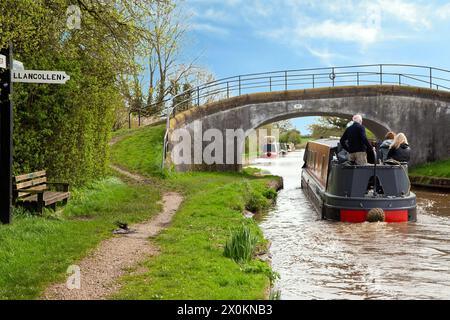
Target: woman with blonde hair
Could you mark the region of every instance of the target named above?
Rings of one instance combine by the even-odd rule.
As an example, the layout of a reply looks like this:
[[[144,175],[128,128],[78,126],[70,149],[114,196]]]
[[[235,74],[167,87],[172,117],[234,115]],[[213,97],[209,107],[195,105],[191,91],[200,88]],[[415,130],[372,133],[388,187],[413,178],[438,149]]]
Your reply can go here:
[[[391,159],[395,160],[399,162],[409,162],[410,160],[410,156],[411,150],[409,146],[408,141],[404,133],[400,133],[395,136],[395,137],[393,142],[390,147],[387,158],[388,160]]]

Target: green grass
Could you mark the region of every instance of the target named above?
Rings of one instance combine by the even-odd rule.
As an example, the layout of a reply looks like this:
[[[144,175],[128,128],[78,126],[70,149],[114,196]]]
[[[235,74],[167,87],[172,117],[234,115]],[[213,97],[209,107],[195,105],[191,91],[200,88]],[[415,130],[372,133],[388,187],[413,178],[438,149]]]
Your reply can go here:
[[[242,213],[247,207],[262,212],[276,195],[266,186],[274,177],[256,177],[246,173],[171,173],[163,179],[166,189],[178,191],[184,195],[184,202],[174,218],[171,226],[154,240],[160,248],[161,254],[146,261],[143,265],[145,271],[137,275],[129,275],[122,279],[123,286],[121,291],[112,298],[119,299],[267,299],[269,285],[275,277],[268,264],[257,260],[252,260],[244,264],[239,264],[224,255],[224,247],[230,235],[230,231],[243,224],[248,227],[257,239],[257,250],[264,250],[266,243],[258,226],[253,220],[244,218]],[[161,156],[155,148],[162,141],[164,126],[143,128],[131,137],[126,137],[112,148],[112,161],[126,169],[150,176],[160,176],[159,168]],[[152,154],[156,156],[156,162],[144,150],[153,150]]]
[[[133,130],[134,134],[130,136],[127,131],[124,131],[125,137],[114,145],[111,149],[111,161],[124,167],[134,172],[138,172],[142,174],[151,175],[157,175],[161,174],[161,170],[163,143],[163,138],[165,130],[165,125],[151,126]]]
[[[171,177],[168,182],[185,194],[185,201],[175,217],[171,226],[155,239],[162,251],[160,255],[147,261],[144,265],[147,271],[139,275],[126,276],[122,281],[124,285],[120,293],[115,296],[116,299],[264,299],[271,279],[271,270],[265,262],[251,261],[245,268],[222,254],[231,229],[242,224],[248,226],[257,237],[259,247],[264,248],[265,242],[259,227],[251,220],[245,219],[241,213],[247,202],[244,195],[248,183],[255,185],[257,190],[266,190],[265,186],[270,178],[255,178],[239,174],[199,173],[178,174]]]
[[[450,159],[446,159],[448,160],[444,160],[431,163],[428,163],[421,165],[415,167],[410,170],[410,175],[413,176],[439,177],[450,178]]]
[[[23,210],[16,210],[13,223],[7,226],[0,226],[0,299],[31,299],[38,298],[46,286],[57,281],[63,281],[65,277],[65,272],[70,265],[75,264],[102,240],[112,236],[111,231],[115,229],[114,222],[119,220],[131,223],[148,219],[160,209],[156,203],[161,198],[157,188],[148,186],[139,186],[129,185],[116,178],[108,178],[92,184],[82,189],[76,190],[72,199],[64,211],[60,214],[52,214],[46,218],[23,214]]]
[[[312,141],[317,140],[309,136],[302,136],[301,139],[301,144],[296,146],[296,148],[302,149],[306,148],[306,146],[309,141]]]
[[[249,206],[249,199],[257,198],[255,208],[262,210],[271,203],[275,193],[266,186],[274,177],[256,177],[246,173],[194,173],[162,175],[160,168],[164,126],[142,128],[133,132],[125,131],[115,137],[123,138],[112,147],[112,162],[128,169],[151,177],[152,184],[137,185],[115,177],[106,178],[72,191],[73,197],[65,208],[55,213],[48,212],[42,217],[33,216],[16,209],[13,224],[0,226],[0,299],[38,299],[48,285],[65,280],[67,267],[76,264],[103,240],[112,236],[116,220],[130,224],[146,220],[161,210],[159,202],[162,190],[174,190],[183,194],[185,198],[171,225],[155,239],[161,250],[161,254],[144,262],[147,272],[137,275],[130,275],[123,278],[123,289],[112,298],[137,299],[263,299],[267,297],[269,285],[276,277],[267,263],[254,259],[244,264],[239,264],[223,255],[224,247],[230,233],[236,226],[246,225],[257,238],[257,251],[265,250],[266,243],[255,221],[244,218],[242,211]]]
[[[232,231],[229,238],[226,242],[224,250],[224,256],[232,259],[238,263],[249,262],[253,257],[258,239],[252,232],[250,228],[242,224],[238,229]]]

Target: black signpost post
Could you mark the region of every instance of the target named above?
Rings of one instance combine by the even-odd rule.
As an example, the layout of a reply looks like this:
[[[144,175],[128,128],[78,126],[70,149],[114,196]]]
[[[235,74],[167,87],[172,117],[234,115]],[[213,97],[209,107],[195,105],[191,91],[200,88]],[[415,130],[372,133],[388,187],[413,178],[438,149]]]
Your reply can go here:
[[[10,99],[12,92],[12,83],[11,78],[13,62],[12,51],[12,45],[8,49],[1,49],[0,54],[6,57],[6,68],[0,68],[0,84],[1,88],[0,97],[0,222],[4,224],[8,224],[11,222],[12,212],[12,160],[13,144],[12,140],[13,124],[13,111],[12,102]]]
[[[63,71],[31,70],[23,70],[23,64],[18,61],[14,61],[20,66],[13,70],[14,63],[12,45],[10,44],[8,48],[0,49],[0,144],[0,223],[7,224],[11,223],[12,213],[12,174],[13,152],[13,115],[12,96],[13,90],[12,86],[13,82],[30,83],[57,84],[63,84],[70,80],[70,76]]]

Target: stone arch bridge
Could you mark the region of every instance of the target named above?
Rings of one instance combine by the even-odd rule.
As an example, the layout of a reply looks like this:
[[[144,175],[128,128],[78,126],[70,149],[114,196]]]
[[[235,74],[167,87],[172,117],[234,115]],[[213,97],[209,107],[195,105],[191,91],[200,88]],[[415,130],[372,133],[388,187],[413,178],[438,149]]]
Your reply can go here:
[[[450,157],[450,85],[448,71],[434,68],[402,65],[371,65],[365,66],[312,69],[233,77],[195,88],[182,96],[187,98],[182,101],[178,100],[178,105],[169,114],[165,139],[165,165],[171,165],[178,171],[201,170],[221,170],[234,171],[240,169],[244,145],[236,140],[231,141],[232,145],[223,144],[223,160],[212,164],[195,157],[195,151],[203,151],[212,141],[194,142],[203,136],[194,135],[206,133],[210,129],[221,132],[225,138],[227,129],[242,129],[246,132],[270,123],[286,119],[309,116],[335,116],[350,119],[355,114],[362,114],[364,118],[364,125],[381,140],[388,131],[405,132],[413,149],[412,165]],[[181,140],[177,133],[179,129],[189,133],[192,138],[189,142],[188,160],[181,163],[177,160],[179,150],[175,147]],[[187,111],[179,112],[183,106],[190,107]],[[229,156],[230,150],[233,151],[232,162]],[[300,84],[307,88],[299,89]]]

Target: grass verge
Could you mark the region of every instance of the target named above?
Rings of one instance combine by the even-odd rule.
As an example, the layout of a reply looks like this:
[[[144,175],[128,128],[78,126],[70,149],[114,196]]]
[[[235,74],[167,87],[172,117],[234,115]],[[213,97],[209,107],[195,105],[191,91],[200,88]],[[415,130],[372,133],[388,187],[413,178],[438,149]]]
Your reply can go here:
[[[152,176],[161,176],[161,170],[163,143],[163,138],[165,130],[165,125],[160,125],[156,126],[151,126],[130,130],[134,134],[130,135],[130,131],[122,131],[124,138],[116,143],[112,148],[111,153],[111,161],[114,163],[124,167],[131,171]],[[117,138],[121,136],[116,136]]]
[[[411,169],[409,173],[412,176],[436,177],[446,178],[450,178],[450,159],[446,159],[448,160],[444,160],[425,164],[417,166]]]
[[[161,254],[148,260],[145,264],[147,271],[141,274],[123,278],[123,289],[113,298],[120,299],[265,299],[272,274],[268,264],[254,259],[242,266],[231,259],[224,256],[224,247],[232,229],[243,224],[251,229],[257,240],[257,246],[263,250],[266,244],[258,225],[251,219],[244,219],[242,212],[246,205],[245,191],[248,183],[258,186],[257,190],[265,190],[270,178],[255,178],[238,174],[194,173],[174,175],[167,181],[185,194],[185,201],[175,217],[171,226],[155,239],[161,250]]]
[[[238,263],[224,255],[224,247],[234,229],[242,225],[249,229],[255,238],[256,254],[263,252],[266,248],[267,244],[258,225],[251,219],[246,219],[242,214],[245,209],[260,211],[267,209],[276,195],[268,186],[276,177],[257,177],[244,173],[196,173],[168,173],[163,180],[167,189],[174,190],[182,193],[185,199],[169,227],[154,239],[160,248],[160,255],[151,258],[145,262],[141,273],[129,275],[122,278],[123,288],[112,298],[119,299],[249,299],[263,299],[268,298],[270,284],[276,277],[268,263],[255,259],[255,254],[247,261]],[[164,132],[163,127],[144,128],[133,137],[126,137],[112,147],[112,160],[115,164],[135,172],[150,176],[160,176],[159,167],[160,161],[155,162],[148,156],[158,146]]]
[[[160,198],[158,187],[140,186],[125,183],[116,177],[112,177],[95,182],[73,192],[73,198],[62,212],[54,213],[47,211],[45,217],[39,217],[33,216],[19,209],[15,211],[13,224],[6,226],[0,226],[0,299],[34,299],[39,297],[47,285],[59,281],[63,281],[68,266],[75,264],[102,240],[111,237],[111,232],[115,227],[114,222],[119,220],[131,223],[147,220],[161,208],[157,204]]]

